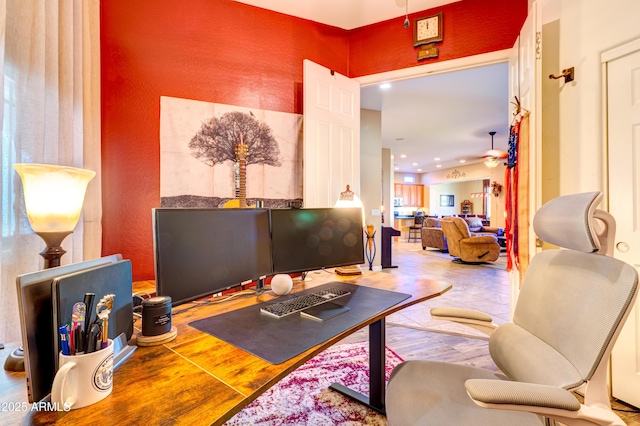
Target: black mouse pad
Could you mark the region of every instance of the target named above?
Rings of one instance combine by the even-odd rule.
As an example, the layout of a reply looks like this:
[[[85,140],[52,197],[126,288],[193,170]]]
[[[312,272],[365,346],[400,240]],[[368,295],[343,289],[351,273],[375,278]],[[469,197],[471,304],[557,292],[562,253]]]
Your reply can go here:
[[[333,282],[282,297],[277,299],[189,323],[189,325],[257,356],[272,364],[280,364],[333,337],[338,334],[363,322],[410,297],[412,295],[340,282]],[[298,313],[281,318],[276,318],[259,312],[261,307],[327,288],[337,288],[347,290],[352,293],[329,302],[350,308],[332,318],[322,321],[306,318]]]

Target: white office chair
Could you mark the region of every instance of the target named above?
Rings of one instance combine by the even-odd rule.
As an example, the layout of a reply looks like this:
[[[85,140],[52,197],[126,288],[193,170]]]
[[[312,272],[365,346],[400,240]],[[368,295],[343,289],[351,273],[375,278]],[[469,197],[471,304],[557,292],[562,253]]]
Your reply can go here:
[[[536,213],[533,224],[536,233],[542,240],[567,249],[547,250],[534,256],[524,278],[512,322],[496,326],[488,315],[463,309],[433,308],[433,318],[447,319],[470,325],[490,335],[489,350],[493,360],[502,373],[460,365],[427,361],[409,361],[398,365],[391,375],[386,397],[387,417],[390,425],[541,425],[551,419],[570,425],[622,425],[626,424],[611,410],[607,381],[607,365],[612,348],[637,296],[638,274],[632,266],[606,255],[612,253],[615,224],[612,215],[596,209],[602,195],[596,192],[559,197],[548,202]],[[571,392],[578,390],[585,396],[583,404]]]

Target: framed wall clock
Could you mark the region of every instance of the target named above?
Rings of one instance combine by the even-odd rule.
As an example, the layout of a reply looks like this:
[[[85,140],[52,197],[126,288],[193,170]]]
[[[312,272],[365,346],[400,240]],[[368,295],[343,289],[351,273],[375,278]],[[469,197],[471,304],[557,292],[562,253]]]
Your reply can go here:
[[[443,23],[442,12],[438,13],[439,14],[421,18],[416,18],[414,22],[414,47],[426,44],[442,41],[443,39]]]

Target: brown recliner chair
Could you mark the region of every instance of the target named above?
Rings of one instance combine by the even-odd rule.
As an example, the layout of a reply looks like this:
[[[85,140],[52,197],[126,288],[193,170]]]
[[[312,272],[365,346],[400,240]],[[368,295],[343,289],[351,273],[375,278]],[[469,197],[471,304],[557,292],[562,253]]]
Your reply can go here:
[[[441,219],[428,217],[424,220],[421,232],[421,239],[423,251],[428,247],[437,248],[443,253],[448,252],[447,240],[441,227]]]
[[[440,222],[446,237],[450,254],[455,257],[454,262],[461,263],[472,263],[492,262],[498,259],[500,252],[500,247],[495,236],[491,235],[477,236],[472,236],[467,223],[463,218],[453,217],[447,217]]]

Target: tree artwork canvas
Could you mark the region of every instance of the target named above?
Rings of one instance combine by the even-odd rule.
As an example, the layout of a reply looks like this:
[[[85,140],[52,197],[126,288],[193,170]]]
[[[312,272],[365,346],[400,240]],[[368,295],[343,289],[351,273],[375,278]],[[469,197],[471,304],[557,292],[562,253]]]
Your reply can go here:
[[[160,207],[250,207],[283,208],[302,201],[302,115],[234,106],[172,97],[160,97]]]

